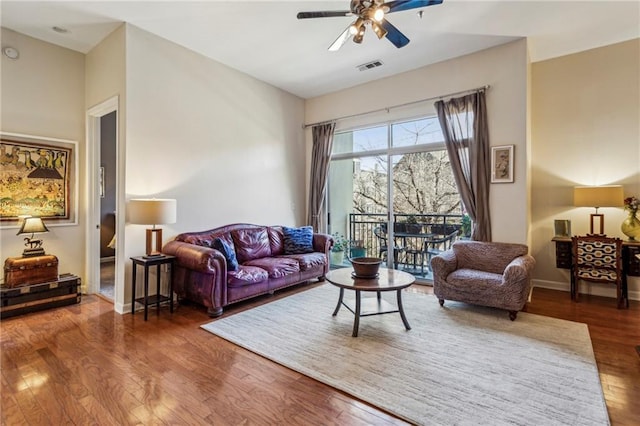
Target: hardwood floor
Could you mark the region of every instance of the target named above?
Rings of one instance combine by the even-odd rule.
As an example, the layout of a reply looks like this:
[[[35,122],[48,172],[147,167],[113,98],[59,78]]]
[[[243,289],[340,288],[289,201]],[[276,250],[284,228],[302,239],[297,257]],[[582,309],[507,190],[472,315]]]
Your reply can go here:
[[[400,420],[365,403],[227,342],[199,328],[201,324],[211,321],[202,307],[182,304],[171,316],[166,307],[158,314],[152,310],[146,323],[141,313],[132,316],[115,314],[110,303],[97,296],[85,296],[80,304],[0,321],[1,365],[1,421],[2,425],[91,424],[109,425],[144,424],[214,424],[225,425],[248,424],[381,425],[406,424]],[[580,303],[571,303],[568,293],[536,288],[527,312],[588,323],[612,425],[640,425],[640,358],[634,349],[640,342],[640,303],[632,301],[630,310],[617,310],[613,299],[583,296]],[[310,284],[226,309],[225,316],[316,285]],[[413,286],[409,291],[430,293],[430,287]]]

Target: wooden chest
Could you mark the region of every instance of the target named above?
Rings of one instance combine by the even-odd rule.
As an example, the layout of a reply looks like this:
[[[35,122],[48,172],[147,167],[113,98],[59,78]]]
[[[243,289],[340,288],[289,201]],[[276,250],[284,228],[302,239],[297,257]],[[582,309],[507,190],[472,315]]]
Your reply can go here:
[[[58,279],[58,260],[56,256],[52,255],[42,255],[44,256],[23,257],[7,258],[4,265],[4,282],[3,286],[9,288],[20,286],[54,281]]]
[[[12,288],[4,288],[0,289],[0,318],[6,318],[21,314],[74,304],[81,302],[81,281],[79,277],[71,274],[63,274],[59,278],[52,282],[42,283]]]

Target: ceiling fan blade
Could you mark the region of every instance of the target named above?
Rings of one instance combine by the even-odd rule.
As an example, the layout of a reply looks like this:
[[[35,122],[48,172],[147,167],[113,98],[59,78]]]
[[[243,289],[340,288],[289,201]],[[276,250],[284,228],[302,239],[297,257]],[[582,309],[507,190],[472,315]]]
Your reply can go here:
[[[435,5],[441,4],[444,0],[397,0],[383,4],[389,10],[385,13],[389,13],[412,9],[425,7]]]
[[[352,35],[350,31],[350,26],[346,28],[346,29],[331,45],[328,49],[330,51],[336,51],[340,49],[344,44]]]
[[[385,19],[380,22],[380,26],[387,31],[386,38],[393,44],[398,48],[400,48],[408,44],[410,40],[401,32],[394,26]]]
[[[310,12],[299,12],[297,15],[297,19],[319,18],[334,17],[338,17],[351,16],[353,12],[349,11],[314,11]]]

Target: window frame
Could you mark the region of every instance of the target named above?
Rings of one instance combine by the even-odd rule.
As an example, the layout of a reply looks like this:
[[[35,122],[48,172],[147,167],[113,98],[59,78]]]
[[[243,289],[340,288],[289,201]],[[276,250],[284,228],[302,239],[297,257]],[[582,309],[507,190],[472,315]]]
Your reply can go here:
[[[436,114],[430,114],[413,117],[394,120],[389,120],[378,123],[371,123],[366,125],[356,126],[338,130],[335,134],[351,133],[376,127],[381,127],[385,126],[387,129],[387,147],[383,149],[370,150],[345,153],[331,154],[330,161],[337,160],[351,159],[381,155],[386,155],[390,158],[391,156],[408,154],[422,152],[437,151],[446,149],[445,141],[439,142],[426,143],[415,145],[394,147],[392,143],[392,127],[399,124],[426,119],[438,119]],[[388,164],[389,168],[392,165]]]

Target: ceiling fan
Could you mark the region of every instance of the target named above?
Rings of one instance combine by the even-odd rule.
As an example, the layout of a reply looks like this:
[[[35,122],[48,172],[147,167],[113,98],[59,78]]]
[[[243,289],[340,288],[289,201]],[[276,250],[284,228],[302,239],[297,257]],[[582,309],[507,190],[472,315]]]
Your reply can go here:
[[[335,40],[329,48],[330,51],[337,51],[352,36],[354,43],[362,43],[366,27],[368,23],[379,39],[385,37],[399,49],[408,44],[410,40],[394,26],[385,19],[386,14],[395,12],[441,4],[444,0],[396,0],[385,3],[384,0],[351,0],[349,11],[324,11],[300,12],[296,15],[298,19],[318,18],[352,16],[357,16],[356,20]]]

